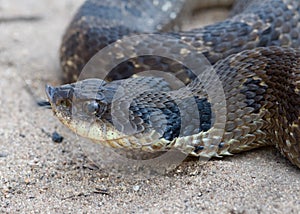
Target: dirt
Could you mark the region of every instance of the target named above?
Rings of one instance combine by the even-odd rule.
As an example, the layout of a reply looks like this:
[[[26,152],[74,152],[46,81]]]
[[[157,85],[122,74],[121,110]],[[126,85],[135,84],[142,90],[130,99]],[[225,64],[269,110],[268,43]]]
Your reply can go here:
[[[0,107],[0,213],[170,213],[300,213],[300,170],[283,158],[275,148],[264,148],[221,159],[214,159],[207,162],[201,162],[194,159],[183,162],[177,169],[166,175],[146,176],[142,173],[133,176],[128,173],[112,173],[105,163],[94,162],[90,156],[87,148],[92,148],[92,143],[80,138],[62,126],[49,109],[37,107],[35,101],[41,99],[46,99],[44,91],[46,82],[55,85],[60,83],[61,72],[59,66],[58,51],[63,32],[76,10],[83,0],[39,0],[14,0],[10,1],[0,0]],[[62,142],[53,142],[51,138],[55,131],[64,137]],[[100,156],[105,151],[99,151]]]

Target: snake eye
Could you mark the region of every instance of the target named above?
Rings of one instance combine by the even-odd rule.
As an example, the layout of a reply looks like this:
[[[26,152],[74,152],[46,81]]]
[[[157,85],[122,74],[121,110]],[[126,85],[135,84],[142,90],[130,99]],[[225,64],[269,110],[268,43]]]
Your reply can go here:
[[[98,101],[92,100],[94,101],[89,101],[84,104],[83,108],[86,113],[90,115],[95,114],[100,114],[100,115],[105,111],[106,107],[106,105],[102,105],[97,102]]]

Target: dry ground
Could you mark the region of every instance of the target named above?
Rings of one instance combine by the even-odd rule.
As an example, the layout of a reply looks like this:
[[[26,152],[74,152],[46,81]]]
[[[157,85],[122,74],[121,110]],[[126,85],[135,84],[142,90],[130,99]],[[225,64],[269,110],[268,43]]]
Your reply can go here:
[[[44,83],[59,84],[60,72],[58,58],[58,49],[62,34],[74,11],[81,4],[82,0],[10,0],[0,0],[0,135],[0,213],[7,213],[105,213],[142,213],[147,212],[184,213],[300,213],[300,170],[293,166],[286,160],[273,148],[260,149],[220,160],[213,160],[203,164],[196,161],[185,162],[173,173],[163,176],[153,176],[148,178],[141,175],[135,177],[119,174],[115,175],[102,168],[98,169],[91,162],[85,151],[85,147],[89,147],[89,143],[84,143],[60,124],[50,110],[40,109],[34,105],[34,100],[26,88],[27,84],[37,96],[45,98],[44,91]],[[66,139],[61,143],[53,143],[49,134],[57,130]],[[24,17],[32,17],[24,21]]]

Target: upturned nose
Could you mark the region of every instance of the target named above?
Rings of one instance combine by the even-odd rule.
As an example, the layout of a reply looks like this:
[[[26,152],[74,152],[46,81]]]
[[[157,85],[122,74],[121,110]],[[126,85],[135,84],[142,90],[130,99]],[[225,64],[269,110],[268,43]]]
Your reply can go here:
[[[53,86],[52,88],[52,86],[47,84],[45,88],[46,94],[50,103],[53,103],[54,93],[55,90]]]

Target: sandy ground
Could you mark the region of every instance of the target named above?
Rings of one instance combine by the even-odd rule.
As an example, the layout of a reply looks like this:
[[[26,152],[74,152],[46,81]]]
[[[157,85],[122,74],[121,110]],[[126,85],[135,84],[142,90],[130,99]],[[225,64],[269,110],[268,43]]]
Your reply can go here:
[[[64,29],[82,0],[25,0],[0,0],[0,107],[0,213],[120,213],[154,213],[158,212],[169,213],[300,213],[300,170],[293,166],[273,148],[265,148],[218,160],[212,160],[204,164],[194,160],[184,162],[171,174],[146,177],[142,174],[134,175],[109,173],[109,168],[92,162],[86,149],[92,143],[84,142],[62,126],[49,110],[36,107],[34,99],[26,89],[27,85],[38,97],[45,98],[44,87],[45,83],[60,84],[60,72],[58,58],[58,49]],[[65,137],[62,143],[54,143],[50,136],[55,130]]]

